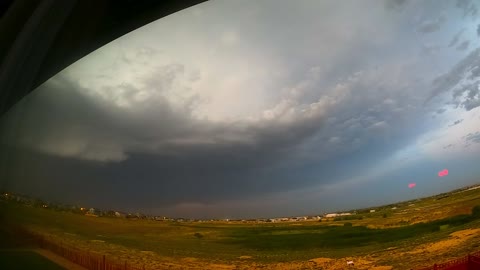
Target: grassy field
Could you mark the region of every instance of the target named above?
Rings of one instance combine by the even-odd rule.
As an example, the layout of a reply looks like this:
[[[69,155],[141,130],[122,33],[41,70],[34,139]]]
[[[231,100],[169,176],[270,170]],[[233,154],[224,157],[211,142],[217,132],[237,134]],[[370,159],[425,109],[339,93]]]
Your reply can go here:
[[[176,268],[186,267],[199,269],[206,267],[224,269],[249,269],[262,267],[284,269],[318,269],[320,263],[330,262],[321,266],[325,269],[335,269],[335,261],[343,262],[347,259],[353,259],[364,262],[365,268],[360,263],[356,265],[357,269],[372,269],[373,265],[386,268],[377,269],[401,269],[420,266],[457,257],[480,249],[480,217],[471,214],[473,206],[480,205],[480,189],[476,189],[375,208],[375,213],[359,210],[347,220],[314,221],[274,223],[211,222],[207,223],[187,222],[172,222],[145,220],[131,220],[119,218],[89,217],[70,213],[3,203],[1,209],[5,219],[12,224],[20,224],[34,231],[44,234],[56,241],[104,254],[111,258],[132,261],[140,265]]]

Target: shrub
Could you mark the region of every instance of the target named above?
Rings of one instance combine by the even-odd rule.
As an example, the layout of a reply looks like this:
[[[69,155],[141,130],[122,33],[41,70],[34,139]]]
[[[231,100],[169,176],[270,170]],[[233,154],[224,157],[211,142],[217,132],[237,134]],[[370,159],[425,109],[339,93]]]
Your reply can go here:
[[[444,230],[449,228],[449,224],[444,224],[446,225],[440,225],[439,228],[440,230]]]
[[[479,218],[480,218],[480,205],[476,205],[478,206],[473,207],[471,216],[476,219]]]
[[[344,223],[344,227],[352,227],[353,225],[353,224],[349,222],[345,222],[347,223]]]
[[[202,234],[197,232],[197,233],[194,234],[195,237],[199,239],[203,238],[203,235]]]
[[[383,215],[383,218],[387,218],[387,214],[385,212]]]

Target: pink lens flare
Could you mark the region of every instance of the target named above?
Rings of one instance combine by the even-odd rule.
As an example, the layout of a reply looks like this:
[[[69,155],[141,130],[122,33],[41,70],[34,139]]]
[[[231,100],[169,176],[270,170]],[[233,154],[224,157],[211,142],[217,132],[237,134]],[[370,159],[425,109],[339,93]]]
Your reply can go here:
[[[446,169],[443,170],[438,173],[439,178],[440,177],[443,177],[448,175],[448,170]]]
[[[416,186],[416,183],[411,183],[407,185],[409,186],[407,187],[412,188]]]

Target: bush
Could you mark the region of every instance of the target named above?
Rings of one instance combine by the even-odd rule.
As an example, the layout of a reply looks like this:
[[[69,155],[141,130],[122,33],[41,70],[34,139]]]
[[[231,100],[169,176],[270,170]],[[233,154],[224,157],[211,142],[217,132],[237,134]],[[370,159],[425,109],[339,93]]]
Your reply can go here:
[[[383,215],[383,218],[387,218],[387,214],[385,212]]]
[[[478,206],[473,207],[471,216],[476,219],[479,218],[480,218],[480,205],[476,205]]]
[[[203,235],[202,234],[197,232],[197,233],[194,234],[195,237],[199,239],[203,238]]]
[[[353,225],[353,224],[349,222],[345,222],[347,223],[344,223],[344,227],[352,227]]]

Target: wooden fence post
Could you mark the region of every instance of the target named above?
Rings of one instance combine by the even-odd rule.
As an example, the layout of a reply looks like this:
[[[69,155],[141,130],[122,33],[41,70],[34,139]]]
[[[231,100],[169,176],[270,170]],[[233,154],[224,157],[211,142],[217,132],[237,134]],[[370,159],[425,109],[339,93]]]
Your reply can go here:
[[[103,257],[103,270],[106,270],[106,259],[104,254]]]
[[[127,270],[127,261],[125,259],[125,266],[124,270]]]

